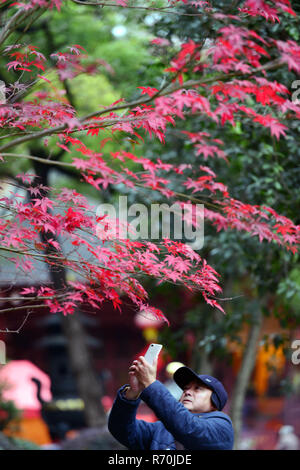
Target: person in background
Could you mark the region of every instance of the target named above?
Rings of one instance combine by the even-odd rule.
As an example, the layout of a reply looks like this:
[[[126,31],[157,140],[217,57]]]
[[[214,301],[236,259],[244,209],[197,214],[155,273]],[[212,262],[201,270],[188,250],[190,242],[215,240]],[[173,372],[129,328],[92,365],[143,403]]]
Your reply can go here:
[[[183,449],[190,450],[215,449],[229,450],[233,448],[234,435],[231,420],[226,414],[222,412],[227,400],[227,393],[221,382],[212,376],[204,375],[199,375],[189,368],[184,366],[177,369],[174,375],[174,380],[183,391],[178,402],[164,385],[156,379],[157,360],[153,365],[148,364],[144,357],[140,356],[129,368],[129,384],[122,386],[118,392],[108,419],[108,428],[111,433],[118,441],[129,449],[142,450],[170,450]],[[136,419],[137,409],[142,399],[157,416],[158,421],[151,423]]]
[[[299,439],[297,436],[294,431],[294,427],[290,425],[284,425],[279,429],[278,436],[278,441],[276,445],[275,450],[300,450]]]

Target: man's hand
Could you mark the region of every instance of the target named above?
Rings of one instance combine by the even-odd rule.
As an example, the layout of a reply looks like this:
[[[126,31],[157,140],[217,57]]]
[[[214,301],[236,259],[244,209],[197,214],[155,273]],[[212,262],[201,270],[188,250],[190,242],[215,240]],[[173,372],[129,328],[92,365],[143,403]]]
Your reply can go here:
[[[143,386],[138,380],[137,377],[129,372],[129,384],[131,386],[127,389],[125,394],[126,398],[130,400],[134,400],[138,398],[144,387]]]
[[[143,388],[147,387],[156,381],[157,358],[152,365],[147,362],[143,356],[140,356],[137,360],[133,361],[133,363],[129,369],[129,376],[132,377],[132,376],[136,377]]]

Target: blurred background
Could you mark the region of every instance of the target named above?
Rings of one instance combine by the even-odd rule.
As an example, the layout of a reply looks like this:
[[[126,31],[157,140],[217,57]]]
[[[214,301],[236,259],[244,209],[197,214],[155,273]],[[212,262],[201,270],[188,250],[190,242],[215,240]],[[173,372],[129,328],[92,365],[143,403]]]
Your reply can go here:
[[[230,414],[236,429],[237,449],[274,449],[283,446],[297,448],[300,434],[300,366],[297,362],[295,340],[300,340],[300,272],[299,257],[278,247],[230,230],[218,233],[206,223],[204,247],[198,252],[222,275],[222,302],[226,315],[204,304],[202,296],[170,284],[160,285],[154,280],[144,279],[143,284],[150,293],[151,304],[162,310],[170,321],[170,327],[154,318],[151,314],[136,312],[129,299],[125,299],[120,313],[109,303],[104,303],[100,313],[87,306],[66,318],[37,308],[29,314],[14,294],[21,287],[55,286],[59,274],[49,270],[49,266],[39,262],[30,280],[26,274],[0,258],[0,306],[9,312],[0,315],[0,338],[6,346],[6,363],[0,366],[0,448],[29,448],[119,449],[120,445],[107,433],[106,420],[118,388],[126,382],[128,367],[135,357],[144,353],[151,342],[161,343],[164,347],[159,359],[158,378],[178,397],[171,377],[179,362],[199,372],[214,375],[223,382],[229,393],[229,401],[224,411]],[[65,2],[61,11],[49,11],[36,20],[28,31],[16,30],[10,41],[11,45],[22,33],[22,41],[36,45],[47,57],[71,44],[79,44],[87,51],[91,74],[79,74],[71,80],[50,70],[54,94],[58,92],[79,110],[80,116],[107,105],[123,97],[131,101],[141,95],[138,86],[160,87],[162,72],[187,36],[197,42],[213,39],[221,23],[204,16],[194,18],[154,12],[92,7]],[[300,147],[298,126],[291,121],[289,139],[274,140],[264,128],[253,129],[253,124],[245,118],[234,127],[228,122],[221,129],[200,117],[196,120],[187,118],[174,129],[167,129],[165,146],[149,138],[144,141],[103,130],[102,139],[109,139],[105,144],[105,157],[110,164],[110,153],[121,148],[149,158],[158,157],[164,162],[195,164],[195,149],[179,130],[211,132],[212,138],[221,138],[230,164],[223,159],[211,159],[209,163],[233,196],[251,204],[267,204],[299,224]],[[117,201],[119,195],[127,195],[129,204],[136,202],[147,204],[164,202],[161,196],[142,188],[137,192],[119,185],[100,192],[82,181],[76,169],[41,164],[18,158],[13,165],[1,164],[1,198],[8,195],[17,173],[28,172],[43,176],[43,184],[60,188],[71,188],[86,196],[91,204]],[[259,35],[299,40],[299,18],[284,18],[281,24],[259,22]],[[44,156],[45,148],[37,142],[19,145],[18,152]],[[273,78],[290,88],[295,78],[293,72],[273,70]],[[57,160],[69,162],[69,154],[57,148],[55,138],[50,137],[47,145]],[[14,72],[6,69],[1,58],[0,79],[7,83],[15,81]],[[157,419],[145,405],[140,405],[138,418],[151,421]],[[89,135],[81,139],[96,151],[100,142]],[[156,35],[166,40],[159,45],[150,44]],[[34,91],[42,91],[47,85],[39,82]],[[73,279],[71,273],[66,272],[67,279]],[[217,4],[226,8],[226,1]],[[18,306],[13,313],[8,310]],[[7,329],[18,333],[6,333]]]

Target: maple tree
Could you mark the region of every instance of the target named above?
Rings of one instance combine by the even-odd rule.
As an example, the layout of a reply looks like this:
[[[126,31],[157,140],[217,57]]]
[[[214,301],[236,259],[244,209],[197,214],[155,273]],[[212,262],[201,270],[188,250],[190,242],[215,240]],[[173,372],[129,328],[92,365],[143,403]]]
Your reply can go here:
[[[60,81],[71,80],[81,74],[95,73],[95,64],[88,62],[88,54],[83,45],[71,44],[47,58],[35,45],[19,43],[9,44],[9,37],[20,23],[26,28],[48,9],[61,9],[62,1],[33,1],[11,3],[6,1],[1,3],[8,17],[0,36],[1,49],[7,58],[7,70],[18,76],[15,82],[4,84],[0,114],[2,131],[0,153],[3,162],[21,158],[46,165],[77,169],[84,181],[100,192],[111,186],[122,185],[130,190],[144,188],[157,192],[166,200],[180,205],[204,203],[205,222],[211,223],[217,231],[231,229],[245,232],[264,241],[275,243],[292,252],[296,252],[299,240],[299,228],[293,221],[266,205],[252,205],[233,198],[225,184],[220,182],[208,163],[211,158],[227,159],[222,139],[212,138],[209,132],[183,130],[184,134],[196,148],[194,165],[165,163],[155,155],[150,159],[123,149],[106,153],[108,142],[107,133],[134,138],[143,143],[149,136],[165,144],[167,129],[186,119],[208,119],[221,127],[245,119],[265,128],[278,140],[288,136],[289,123],[300,118],[300,106],[290,99],[290,92],[284,84],[268,79],[268,74],[279,68],[285,68],[298,74],[300,70],[300,46],[293,40],[284,41],[264,38],[253,29],[247,28],[247,17],[259,17],[271,22],[279,22],[281,14],[296,15],[287,0],[266,2],[259,0],[245,1],[239,6],[233,2],[234,13],[227,13],[208,2],[172,2],[154,7],[151,3],[141,8],[166,14],[207,15],[220,25],[215,37],[210,43],[187,40],[179,45],[179,49],[163,72],[160,88],[141,83],[139,98],[132,100],[121,99],[81,116],[47,75],[50,59],[56,61],[55,68]],[[217,297],[221,291],[219,274],[195,251],[185,243],[167,239],[155,241],[108,238],[106,230],[112,222],[106,217],[97,217],[96,210],[81,193],[67,188],[58,190],[38,184],[34,174],[19,174],[15,177],[30,196],[29,203],[24,193],[2,196],[0,203],[5,215],[1,222],[1,256],[30,276],[36,260],[43,260],[54,269],[63,267],[76,274],[82,280],[68,281],[59,289],[33,286],[20,290],[19,297],[32,309],[44,304],[54,313],[70,314],[84,301],[97,310],[105,299],[111,301],[115,308],[120,308],[123,296],[130,298],[140,311],[167,320],[163,312],[149,305],[148,295],[140,280],[145,276],[153,277],[160,282],[178,283],[192,290],[199,290],[207,304],[224,311]],[[67,161],[52,160],[50,151],[47,157],[18,151],[32,142],[43,142],[45,153],[50,139],[56,138],[56,145],[69,156]],[[108,8],[136,8],[140,7],[122,0],[109,3],[75,1],[76,4],[101,5]],[[159,50],[169,47],[168,40],[156,37],[151,44]],[[97,140],[99,151],[83,142],[82,134]],[[191,6],[191,14],[180,10],[180,4]],[[195,217],[191,212],[185,221],[195,225]],[[35,85],[43,82],[46,87],[35,92]],[[89,254],[88,258],[79,251],[83,245]]]

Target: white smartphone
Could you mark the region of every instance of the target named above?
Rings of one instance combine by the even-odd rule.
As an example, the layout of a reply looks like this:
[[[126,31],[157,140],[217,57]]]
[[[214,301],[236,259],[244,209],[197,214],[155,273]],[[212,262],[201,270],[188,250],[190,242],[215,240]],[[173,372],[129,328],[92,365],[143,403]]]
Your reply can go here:
[[[163,346],[159,344],[155,344],[154,343],[150,344],[148,349],[145,354],[144,357],[148,363],[152,365],[154,361],[158,356]]]

